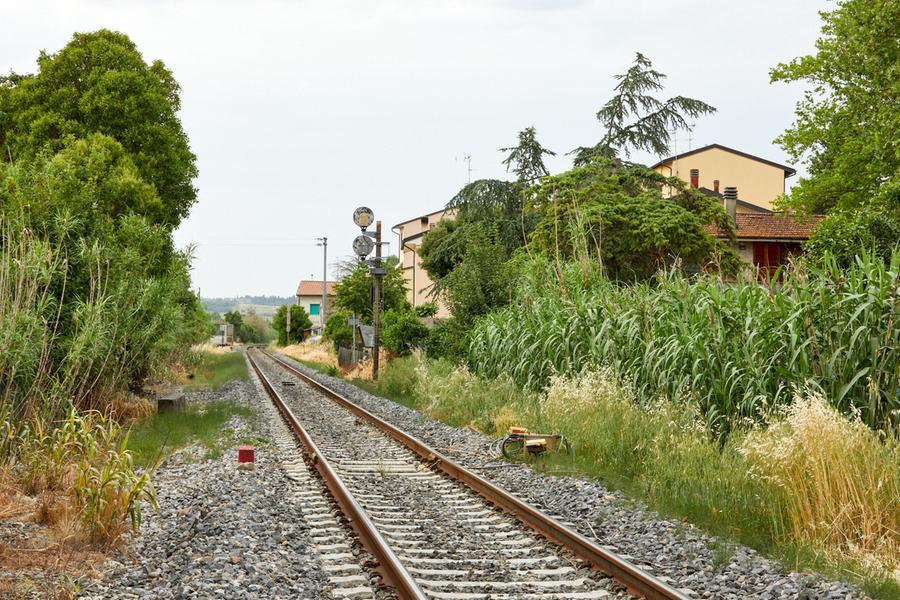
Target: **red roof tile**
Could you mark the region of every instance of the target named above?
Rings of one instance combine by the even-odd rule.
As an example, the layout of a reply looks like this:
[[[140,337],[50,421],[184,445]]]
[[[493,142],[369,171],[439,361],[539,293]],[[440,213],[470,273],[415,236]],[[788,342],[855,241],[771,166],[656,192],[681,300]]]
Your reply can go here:
[[[297,296],[321,296],[322,292],[322,280],[301,280],[298,286],[296,293]],[[334,295],[334,287],[337,282],[329,281],[326,285],[327,295],[332,296]]]
[[[736,213],[736,239],[808,240],[812,235],[813,228],[825,217],[819,216],[795,216],[780,214]],[[720,237],[724,237],[715,226],[706,226],[707,232]]]

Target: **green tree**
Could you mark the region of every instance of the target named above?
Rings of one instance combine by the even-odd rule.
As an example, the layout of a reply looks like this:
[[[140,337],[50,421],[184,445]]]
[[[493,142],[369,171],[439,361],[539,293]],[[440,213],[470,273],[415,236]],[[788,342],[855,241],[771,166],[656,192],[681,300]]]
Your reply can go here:
[[[31,75],[10,75],[0,80],[0,143],[5,160],[11,156],[15,162],[34,159],[41,152],[54,153],[68,146],[73,139],[85,139],[92,133],[100,133],[115,139],[128,154],[144,182],[155,190],[158,203],[142,214],[155,223],[174,228],[187,214],[197,195],[192,180],[197,174],[195,159],[177,115],[180,105],[180,88],[172,74],[161,61],[146,64],[132,41],[124,34],[103,29],[92,33],[79,33],[61,50],[54,54],[41,53],[38,59],[38,73]],[[130,208],[137,212],[142,206],[134,205]]]
[[[900,84],[900,43],[897,32],[900,28],[900,3],[888,0],[842,0],[835,10],[822,12],[822,36],[816,41],[816,52],[779,65],[771,71],[772,82],[805,82],[807,89],[796,107],[796,122],[776,140],[794,161],[805,163],[809,176],[800,179],[791,191],[789,205],[812,212],[818,212],[836,208],[852,210],[864,206],[876,196],[881,186],[895,179],[900,169]]]
[[[669,178],[639,165],[618,166],[618,161],[595,159],[586,166],[544,179],[534,191],[531,209],[541,215],[541,221],[531,237],[530,249],[563,261],[600,259],[607,275],[613,278],[630,281],[649,278],[658,270],[680,261],[702,267],[718,259],[728,271],[737,265],[735,253],[704,230],[704,225],[716,225],[727,232],[733,232],[733,225],[722,207],[712,199],[684,185],[676,178]],[[659,191],[665,184],[681,190],[673,199],[664,199]]]
[[[475,223],[467,227],[467,243],[461,261],[447,276],[444,281],[444,294],[454,318],[464,325],[472,324],[477,317],[507,304],[513,289],[513,277],[507,262],[509,256],[497,233],[489,224]]]
[[[277,334],[278,345],[284,346],[303,341],[306,332],[312,328],[312,322],[306,310],[300,305],[294,304],[290,306],[290,338],[286,329],[286,320],[288,305],[283,305],[278,308],[271,321],[272,327]]]
[[[371,322],[372,312],[372,295],[373,277],[369,274],[367,265],[363,263],[358,263],[349,274],[345,275],[335,286],[335,305],[339,308],[362,317],[365,322]],[[384,311],[401,308],[409,304],[406,298],[407,289],[401,268],[395,257],[391,257],[384,262],[388,272],[382,279],[382,307]]]
[[[422,345],[428,337],[429,330],[410,307],[386,311],[384,315],[380,337],[382,344],[386,350],[398,356],[405,356],[410,354],[412,350]]]
[[[867,254],[883,259],[888,265],[900,241],[900,180],[894,180],[883,186],[874,200],[855,210],[834,210],[817,226],[813,236],[804,247],[805,255],[811,262],[823,265],[828,263],[828,256],[832,257],[841,268],[851,268],[859,255]]]
[[[538,179],[550,174],[543,161],[543,155],[556,156],[555,152],[546,149],[537,141],[535,128],[531,126],[518,133],[518,145],[514,147],[501,148],[500,152],[509,152],[508,157],[503,161],[508,173],[511,168],[517,177],[518,181],[529,185]]]
[[[636,53],[635,61],[625,74],[616,75],[615,94],[595,115],[607,132],[598,144],[592,147],[580,147],[569,153],[575,155],[574,163],[576,167],[583,166],[595,158],[614,158],[620,150],[629,157],[631,149],[647,151],[657,155],[668,155],[672,135],[679,130],[690,129],[689,119],[716,112],[715,108],[699,100],[682,96],[677,96],[664,100],[657,99],[651,94],[661,91],[666,75],[653,69],[651,61],[640,53]]]
[[[336,349],[342,347],[351,347],[354,334],[349,324],[349,318],[353,315],[349,312],[344,310],[340,310],[329,315],[324,328],[323,337],[331,341],[334,345]]]
[[[234,326],[235,335],[237,335],[240,329],[243,324],[243,318],[240,312],[236,310],[226,312],[223,316],[225,322],[230,324]]]

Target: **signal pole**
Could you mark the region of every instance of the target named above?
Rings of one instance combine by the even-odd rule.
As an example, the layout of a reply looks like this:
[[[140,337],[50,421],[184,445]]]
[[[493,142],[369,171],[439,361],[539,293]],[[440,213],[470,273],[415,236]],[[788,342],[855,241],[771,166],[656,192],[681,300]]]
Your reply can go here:
[[[373,324],[373,381],[377,380],[379,367],[380,329],[380,316],[383,272],[384,270],[381,264],[381,257],[382,253],[381,244],[381,221],[377,221],[375,233],[375,269],[373,269],[374,279]]]
[[[320,310],[320,322],[322,326],[322,332],[324,332],[325,323],[327,319],[326,314],[327,290],[327,237],[317,238],[319,242],[317,245],[323,246],[323,270],[322,293],[322,298]]]

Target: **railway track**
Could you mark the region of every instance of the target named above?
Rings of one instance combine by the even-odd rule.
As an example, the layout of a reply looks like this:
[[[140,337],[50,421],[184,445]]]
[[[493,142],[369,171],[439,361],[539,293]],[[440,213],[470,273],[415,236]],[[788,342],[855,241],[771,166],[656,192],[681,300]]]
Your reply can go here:
[[[305,449],[307,461],[315,467],[335,502],[367,551],[374,557],[381,580],[401,598],[430,598],[451,600],[523,598],[621,598],[639,596],[654,599],[687,599],[684,594],[464,468],[428,446],[311,379],[285,360],[260,350],[248,351],[248,360],[287,425]]]

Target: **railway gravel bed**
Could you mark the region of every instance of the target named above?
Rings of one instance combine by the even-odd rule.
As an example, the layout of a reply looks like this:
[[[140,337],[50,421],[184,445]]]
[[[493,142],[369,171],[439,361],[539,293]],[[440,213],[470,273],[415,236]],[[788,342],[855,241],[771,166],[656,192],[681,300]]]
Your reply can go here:
[[[560,547],[547,543],[543,538],[511,517],[485,504],[480,497],[463,486],[434,472],[410,451],[370,425],[359,419],[263,356],[257,354],[259,367],[275,385],[281,384],[280,394],[376,525],[417,583],[429,597],[456,600],[483,598],[585,598],[633,598],[614,580],[593,570]]]
[[[325,375],[279,353],[278,357],[288,361],[310,377],[334,390],[373,413],[415,436],[501,487],[514,491],[524,500],[565,521],[585,536],[614,551],[655,575],[667,577],[677,588],[690,591],[697,598],[847,600],[868,597],[843,582],[829,581],[808,573],[788,573],[777,563],[744,546],[731,544],[673,520],[663,518],[618,492],[606,489],[598,481],[579,477],[542,475],[524,466],[498,460],[491,449],[496,439],[474,431],[449,426],[434,420],[417,411],[368,393],[343,380]]]
[[[272,440],[274,436],[269,419],[259,417],[252,423],[235,416],[223,431],[232,444],[219,458],[207,458],[205,448],[189,447],[174,454],[161,465],[154,478],[160,510],[159,514],[146,506],[141,533],[117,560],[109,560],[102,568],[105,573],[101,580],[83,581],[81,597],[137,599],[176,598],[331,598],[330,574],[323,569],[308,525],[300,516],[305,507],[303,498],[296,495],[297,485],[283,467],[279,449],[273,444],[257,445],[255,470],[237,470],[237,443],[242,438],[259,437]],[[218,391],[188,394],[188,402],[235,401],[251,405],[259,411],[262,402],[268,402],[251,383],[231,382]]]

